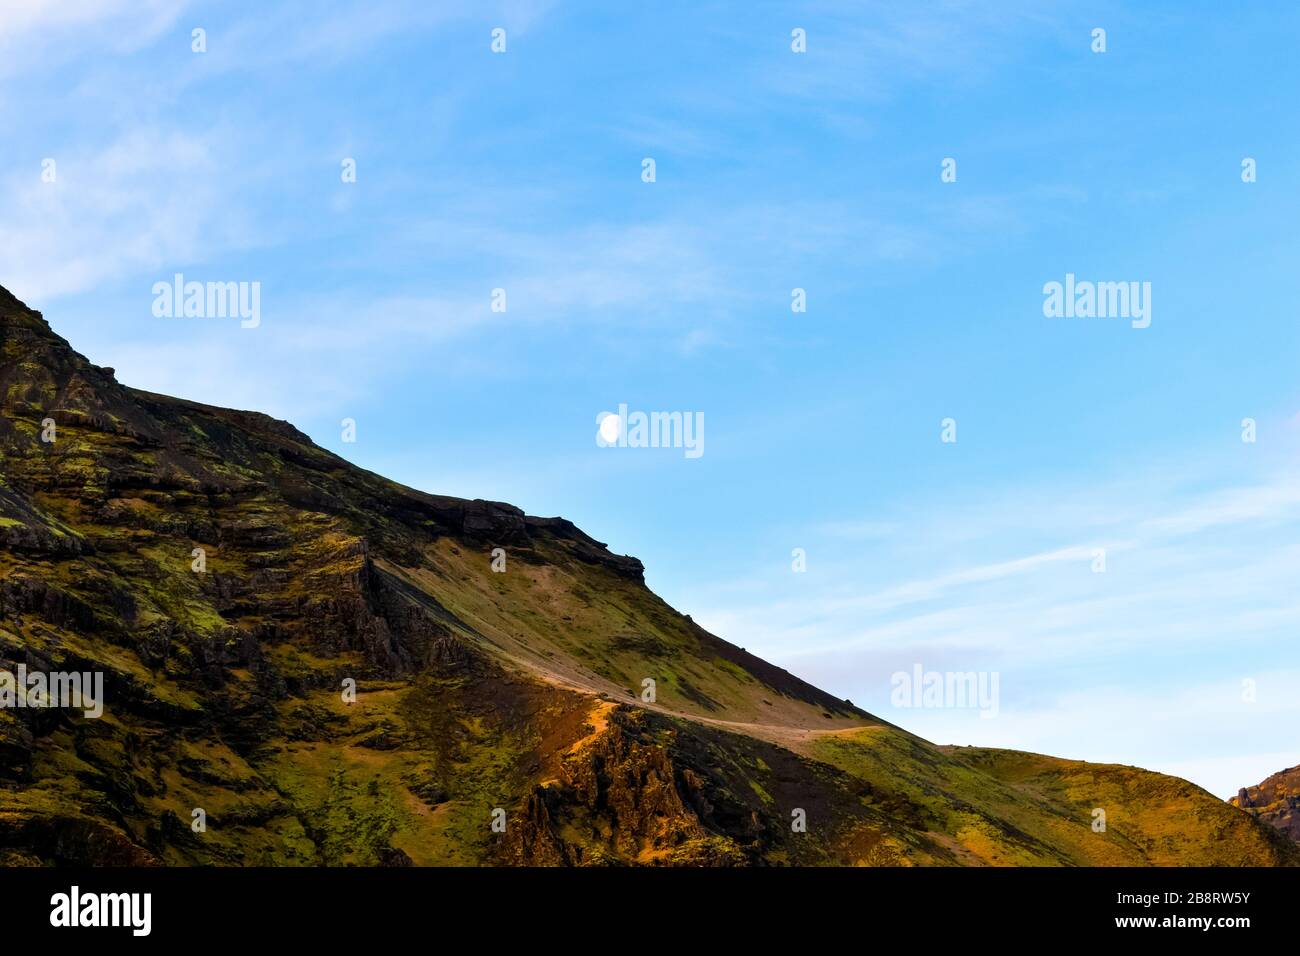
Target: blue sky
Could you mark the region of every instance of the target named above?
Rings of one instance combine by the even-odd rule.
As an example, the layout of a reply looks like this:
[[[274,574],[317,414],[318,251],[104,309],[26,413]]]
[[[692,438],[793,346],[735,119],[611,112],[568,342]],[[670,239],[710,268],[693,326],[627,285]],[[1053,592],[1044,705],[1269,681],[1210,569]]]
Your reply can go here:
[[[1300,131],[1293,122],[1295,5],[1252,3],[1250,16],[1207,3],[694,4],[395,2],[227,3],[27,0],[0,16],[0,281],[39,309],[82,351],[133,386],[282,416],[354,462],[426,491],[508,500],[535,514],[560,514],[647,565],[650,586],[721,635],[936,741],[1006,746],[1177,772],[1225,796],[1299,760],[1300,397],[1296,218]],[[891,707],[890,676],[919,662],[926,670],[998,672],[1000,715]],[[152,286],[180,271],[190,280],[260,282],[263,322],[154,318]],[[1065,277],[1152,283],[1152,321],[1044,318],[1042,287]],[[594,416],[618,407],[703,413],[706,451],[596,447]],[[942,419],[957,420],[957,443],[940,442]],[[957,159],[957,182],[939,181],[944,158]],[[192,29],[207,30],[207,53],[191,52]],[[792,29],[807,31],[807,53],[791,52]],[[794,287],[807,290],[807,312],[790,311]],[[490,311],[492,289],[506,289],[507,312]],[[1257,160],[1258,182],[1242,183],[1244,157]],[[342,183],[340,162],[356,160],[357,182]],[[1240,440],[1245,417],[1257,420],[1258,441]],[[357,442],[342,442],[342,419],[356,419]],[[56,182],[41,182],[43,159],[57,160]],[[792,549],[807,552],[807,572],[791,571]],[[506,53],[489,49],[495,27],[506,30]],[[641,181],[643,158],[656,159],[656,182]],[[1105,54],[1090,49],[1096,27],[1107,30]],[[1106,573],[1092,572],[1094,549],[1106,549]]]

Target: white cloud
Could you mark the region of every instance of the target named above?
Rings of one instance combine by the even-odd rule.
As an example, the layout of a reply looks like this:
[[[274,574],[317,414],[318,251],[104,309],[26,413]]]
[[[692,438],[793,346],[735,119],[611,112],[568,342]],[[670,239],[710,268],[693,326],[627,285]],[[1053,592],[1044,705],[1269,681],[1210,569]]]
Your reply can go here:
[[[948,500],[940,510],[903,517],[884,508],[865,527],[900,525],[899,532],[873,540],[871,548],[828,555],[834,540],[855,523],[833,523],[812,541],[807,574],[758,574],[732,591],[726,604],[709,607],[704,599],[677,599],[703,626],[883,716],[937,742],[1000,746],[1179,773],[1224,796],[1300,759],[1289,751],[1300,693],[1300,673],[1278,669],[1294,663],[1293,635],[1300,622],[1300,539],[1300,499],[1289,473],[1196,493],[1130,470],[1116,481],[1070,492],[1057,482],[1047,494],[1015,492],[1003,500]],[[1001,715],[984,721],[973,712],[894,710],[889,706],[890,674],[918,663],[936,670],[1000,672]],[[1106,548],[1106,573],[1092,573],[1093,541],[1036,550],[1018,557],[962,564],[962,556],[1001,553],[1031,530],[1033,538],[1093,539]],[[956,566],[936,574],[907,578],[903,567],[946,560]],[[1246,677],[1259,683],[1259,703],[1243,705],[1239,686]],[[889,580],[902,579],[863,593],[860,582]]]
[[[1285,481],[1268,485],[1227,490],[1213,495],[1189,508],[1174,514],[1152,519],[1144,527],[1155,533],[1185,534],[1197,532],[1222,525],[1265,519],[1289,519],[1300,513],[1300,482]]]
[[[0,72],[16,71],[25,63],[39,61],[47,64],[72,58],[88,47],[124,52],[148,45],[183,13],[187,5],[186,0],[8,0],[0,16],[0,48],[5,54],[0,60]]]
[[[201,258],[215,248],[242,244],[247,234],[229,206],[223,206],[217,180],[218,164],[213,135],[199,137],[142,127],[126,133],[102,149],[86,152],[55,152],[56,181],[42,182],[40,166],[13,172],[0,186],[0,260],[4,270],[0,282],[34,305],[61,296],[93,289],[99,284]]]
[[[782,69],[769,71],[756,81],[789,95],[802,95],[833,111],[836,103],[886,98],[905,83],[938,78],[952,84],[969,85],[990,74],[996,65],[1016,56],[1027,34],[1034,34],[1039,42],[1051,37],[1052,24],[1039,5],[1027,2],[1006,3],[993,6],[960,0],[936,4],[874,5],[866,11],[849,6],[808,23],[808,55],[783,57]]]

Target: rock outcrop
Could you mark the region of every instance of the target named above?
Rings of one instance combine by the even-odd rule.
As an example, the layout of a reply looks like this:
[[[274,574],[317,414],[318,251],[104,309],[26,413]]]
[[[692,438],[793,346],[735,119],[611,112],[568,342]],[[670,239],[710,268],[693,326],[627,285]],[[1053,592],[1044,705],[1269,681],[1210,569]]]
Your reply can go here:
[[[1262,821],[1275,828],[1292,840],[1300,844],[1300,765],[1274,774],[1255,786],[1240,789],[1238,795],[1230,800],[1232,804],[1252,814]]]

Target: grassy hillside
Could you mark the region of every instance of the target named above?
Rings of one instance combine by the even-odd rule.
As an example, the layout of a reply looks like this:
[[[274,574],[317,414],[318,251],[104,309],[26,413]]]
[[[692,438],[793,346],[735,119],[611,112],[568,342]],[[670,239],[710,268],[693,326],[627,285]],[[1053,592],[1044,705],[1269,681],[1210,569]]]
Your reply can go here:
[[[60,709],[0,709],[0,862],[277,865],[646,864],[924,864],[1295,863],[1298,851],[1256,820],[1183,782],[1127,768],[1091,766],[1024,754],[938,748],[876,719],[701,629],[645,588],[639,561],[614,554],[563,519],[530,517],[509,505],[423,494],[347,464],[284,422],[129,389],[70,349],[36,314],[0,289],[0,669],[97,671],[105,676],[105,714],[98,720]],[[1107,808],[1108,832],[1091,831],[1091,809]],[[496,548],[505,554],[505,571],[492,570]]]

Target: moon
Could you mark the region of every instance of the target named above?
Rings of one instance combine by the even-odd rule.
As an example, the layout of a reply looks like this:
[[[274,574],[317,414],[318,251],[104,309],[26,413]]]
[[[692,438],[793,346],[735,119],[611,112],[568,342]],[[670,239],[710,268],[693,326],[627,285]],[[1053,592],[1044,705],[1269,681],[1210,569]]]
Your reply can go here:
[[[618,415],[613,414],[609,414],[602,419],[599,425],[599,431],[602,438],[607,444],[612,444],[616,443],[619,437],[621,429],[621,423]]]

